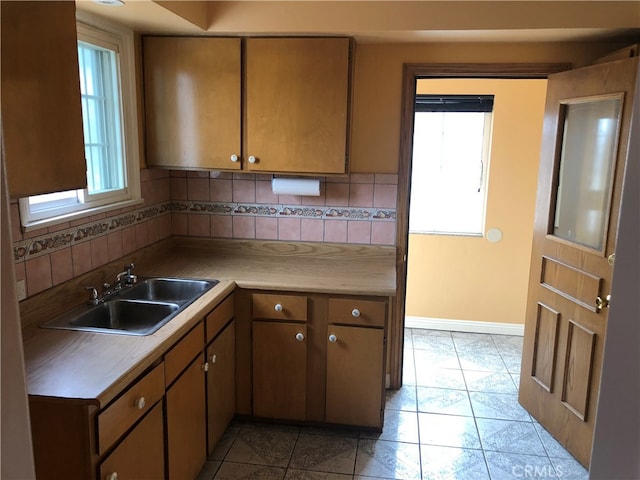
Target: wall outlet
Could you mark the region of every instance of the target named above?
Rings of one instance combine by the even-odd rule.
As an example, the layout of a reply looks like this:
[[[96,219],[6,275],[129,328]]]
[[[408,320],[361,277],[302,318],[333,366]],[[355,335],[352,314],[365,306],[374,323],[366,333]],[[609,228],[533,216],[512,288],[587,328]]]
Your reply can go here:
[[[26,297],[26,289],[25,280],[20,280],[16,282],[16,289],[17,297],[18,301],[24,300]]]

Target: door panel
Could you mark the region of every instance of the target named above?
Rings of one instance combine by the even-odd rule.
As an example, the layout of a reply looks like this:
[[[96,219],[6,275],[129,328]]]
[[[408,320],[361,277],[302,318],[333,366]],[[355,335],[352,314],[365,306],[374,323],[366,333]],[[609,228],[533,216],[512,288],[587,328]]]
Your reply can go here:
[[[562,403],[583,421],[587,418],[589,397],[589,388],[591,384],[591,372],[594,358],[594,346],[596,338],[596,333],[590,331],[573,321],[569,321],[568,330],[568,339],[565,357],[564,381],[562,387]]]
[[[539,384],[549,392],[553,391],[554,378],[556,373],[555,362],[557,355],[557,342],[560,313],[540,303],[538,303],[538,310],[534,341],[534,355],[532,361],[531,375]]]
[[[602,355],[607,323],[607,308],[613,268],[608,259],[615,251],[620,201],[626,161],[638,57],[556,74],[549,77],[543,134],[526,318],[519,400],[532,415],[585,466],[589,465],[602,365]]]

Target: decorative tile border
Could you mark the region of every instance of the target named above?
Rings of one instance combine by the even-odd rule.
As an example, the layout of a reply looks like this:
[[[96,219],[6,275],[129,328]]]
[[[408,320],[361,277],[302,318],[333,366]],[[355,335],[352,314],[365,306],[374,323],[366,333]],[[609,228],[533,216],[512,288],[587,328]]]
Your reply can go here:
[[[162,215],[172,213],[220,215],[227,216],[248,216],[282,218],[309,218],[325,220],[341,220],[379,222],[393,222],[396,218],[396,209],[361,208],[317,206],[249,204],[243,203],[221,202],[171,201],[113,216],[56,232],[20,241],[14,243],[14,261],[20,262],[43,255],[109,234]]]
[[[345,207],[341,208],[326,206],[275,205],[223,202],[217,202],[175,201],[171,203],[173,212],[186,213],[211,213],[221,215],[244,215],[266,217],[280,217],[311,218],[327,220],[339,219],[344,220],[379,221],[396,221],[396,209],[362,208]]]
[[[124,213],[63,230],[20,241],[14,243],[14,260],[17,262],[51,253],[64,248],[100,237],[161,215],[170,213],[171,203],[164,203]]]

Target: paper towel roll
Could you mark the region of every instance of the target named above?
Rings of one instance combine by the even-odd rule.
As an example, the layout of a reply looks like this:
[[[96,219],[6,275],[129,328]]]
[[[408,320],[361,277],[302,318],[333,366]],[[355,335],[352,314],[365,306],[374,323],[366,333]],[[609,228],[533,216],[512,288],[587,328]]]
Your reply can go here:
[[[320,179],[286,178],[279,178],[272,178],[272,192],[276,194],[310,196],[320,196]]]

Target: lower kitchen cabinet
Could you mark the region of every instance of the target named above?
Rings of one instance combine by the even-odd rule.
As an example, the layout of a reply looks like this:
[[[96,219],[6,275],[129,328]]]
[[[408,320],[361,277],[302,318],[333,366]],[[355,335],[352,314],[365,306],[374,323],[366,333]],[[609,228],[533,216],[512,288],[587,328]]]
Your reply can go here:
[[[207,415],[208,437],[208,451],[210,455],[235,415],[235,324],[232,320],[217,337],[211,343],[207,349],[207,360],[209,367],[207,374]]]
[[[99,478],[105,480],[132,479],[163,480],[165,476],[164,463],[164,432],[162,402],[159,402],[125,438],[119,445],[102,463],[99,468]]]
[[[140,376],[113,395],[113,399],[101,409],[96,399],[84,400],[38,396],[29,396],[36,476],[40,479],[86,480],[147,479],[189,480],[196,478],[206,461],[208,444],[211,451],[236,413],[235,390],[235,350],[234,295],[229,295],[203,318],[166,351],[161,353]],[[205,356],[205,341],[209,344]]]
[[[382,402],[384,371],[384,331],[380,329],[331,325],[328,330],[326,400],[326,421],[330,423],[377,427],[381,427]]]
[[[261,321],[253,321],[253,412],[255,416],[260,417],[294,420],[305,420],[306,416],[307,364],[307,345],[306,340],[307,326],[302,323],[288,323]]]
[[[382,429],[385,392],[385,361],[386,329],[389,299],[384,297],[356,297],[308,293],[304,294],[271,292],[266,293],[246,291],[239,293],[238,340],[240,351],[238,358],[239,409],[247,408],[247,396],[243,376],[251,375],[251,413],[256,417],[370,427]],[[246,360],[249,353],[251,360],[250,365]],[[243,339],[249,334],[252,340]]]
[[[166,374],[166,382],[168,386],[173,380],[169,375],[187,367],[167,390],[166,395],[167,461],[169,479],[179,480],[196,478],[206,459],[206,421],[205,382],[204,375],[207,369],[207,363],[203,360],[204,336],[204,326],[201,322],[165,356]]]

